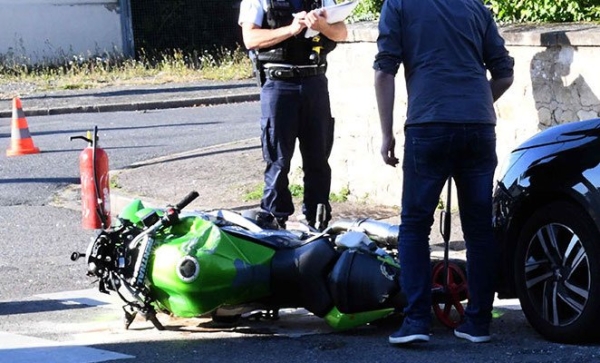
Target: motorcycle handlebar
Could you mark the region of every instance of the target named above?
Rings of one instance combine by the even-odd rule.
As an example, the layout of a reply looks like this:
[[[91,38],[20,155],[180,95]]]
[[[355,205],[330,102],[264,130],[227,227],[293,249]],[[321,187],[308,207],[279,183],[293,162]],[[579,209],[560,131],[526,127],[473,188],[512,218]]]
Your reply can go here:
[[[179,219],[179,215],[180,211],[188,205],[200,195],[197,191],[192,191],[187,195],[178,203],[174,206],[168,206],[165,210],[165,212],[163,216],[151,226],[145,230],[144,234],[152,234],[157,230],[163,227],[171,225]],[[129,245],[136,246],[138,238],[137,238]]]
[[[191,203],[194,200],[200,195],[197,191],[192,191],[187,195],[178,203],[174,206],[177,210],[181,210]]]
[[[200,195],[197,191],[192,191],[187,195],[178,203],[174,207],[172,206],[167,207],[163,216],[151,229],[153,231],[164,226],[169,226],[178,221],[180,211],[188,205]]]

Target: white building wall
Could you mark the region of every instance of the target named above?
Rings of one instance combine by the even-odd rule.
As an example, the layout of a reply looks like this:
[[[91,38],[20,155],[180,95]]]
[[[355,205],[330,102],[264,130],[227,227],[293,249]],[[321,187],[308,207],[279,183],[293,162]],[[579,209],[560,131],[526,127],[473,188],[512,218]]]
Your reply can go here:
[[[5,62],[12,61],[32,63],[49,62],[75,56],[88,57],[108,53],[123,53],[123,36],[119,6],[119,0],[0,0],[0,60]]]

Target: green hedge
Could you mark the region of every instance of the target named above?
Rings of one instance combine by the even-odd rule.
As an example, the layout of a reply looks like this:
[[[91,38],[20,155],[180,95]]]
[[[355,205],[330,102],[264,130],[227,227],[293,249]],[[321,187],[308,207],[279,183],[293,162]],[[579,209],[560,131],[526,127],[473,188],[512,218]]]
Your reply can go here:
[[[498,21],[510,23],[521,22],[571,22],[594,21],[600,20],[600,0],[499,0],[489,0],[489,4]]]
[[[491,9],[494,14],[497,21],[503,23],[544,22],[595,22],[600,21],[600,0],[483,0]],[[361,1],[350,19],[351,22],[377,19],[384,0],[359,0]]]

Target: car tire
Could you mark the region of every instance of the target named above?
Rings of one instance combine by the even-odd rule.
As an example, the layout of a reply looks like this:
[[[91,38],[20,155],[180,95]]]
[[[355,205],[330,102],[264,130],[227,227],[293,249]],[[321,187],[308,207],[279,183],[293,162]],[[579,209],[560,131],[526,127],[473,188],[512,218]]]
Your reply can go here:
[[[516,291],[523,311],[528,321],[534,329],[548,340],[565,343],[581,343],[597,340],[600,333],[598,326],[600,322],[600,234],[592,221],[582,209],[571,203],[564,201],[558,201],[539,208],[524,225],[519,237],[515,254],[515,275]]]

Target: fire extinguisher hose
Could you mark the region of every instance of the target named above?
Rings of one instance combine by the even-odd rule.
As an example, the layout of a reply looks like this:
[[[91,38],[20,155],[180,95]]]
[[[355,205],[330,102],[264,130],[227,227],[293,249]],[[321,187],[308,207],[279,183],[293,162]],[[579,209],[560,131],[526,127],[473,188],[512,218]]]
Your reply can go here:
[[[98,128],[94,125],[94,134],[92,140],[92,160],[94,180],[94,184],[97,202],[96,205],[96,211],[101,221],[102,229],[106,228],[107,224],[106,217],[104,213],[104,202],[101,197],[100,190],[97,173],[96,164],[96,154],[97,144],[96,146]]]

